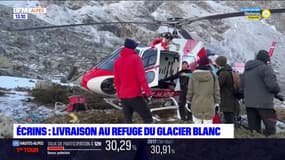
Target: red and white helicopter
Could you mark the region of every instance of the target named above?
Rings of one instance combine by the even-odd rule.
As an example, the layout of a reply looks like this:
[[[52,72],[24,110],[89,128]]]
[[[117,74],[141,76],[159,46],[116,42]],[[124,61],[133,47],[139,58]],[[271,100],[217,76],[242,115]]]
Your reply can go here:
[[[137,52],[142,59],[144,64],[146,77],[150,87],[151,87],[153,94],[153,100],[157,99],[158,103],[153,102],[151,106],[151,112],[160,110],[173,109],[177,110],[177,115],[179,119],[178,104],[174,97],[179,96],[179,84],[176,84],[175,90],[159,86],[159,81],[168,77],[178,72],[182,66],[182,61],[187,61],[191,70],[194,70],[199,59],[204,56],[207,56],[206,50],[202,42],[192,39],[188,32],[181,27],[183,26],[197,21],[206,20],[212,20],[242,16],[246,16],[245,12],[234,12],[232,13],[211,15],[203,17],[181,19],[183,18],[177,18],[169,19],[166,21],[142,22],[101,22],[95,23],[75,24],[48,26],[18,29],[10,29],[10,31],[21,31],[56,28],[71,27],[90,25],[103,25],[126,24],[150,24],[158,25],[162,27],[166,27],[166,32],[162,33],[158,39],[154,40],[151,46],[141,44],[136,49]],[[115,60],[119,57],[122,48],[117,48],[110,56],[110,57],[104,60],[88,71],[84,74],[81,82],[81,86],[90,91],[109,97],[104,100],[115,108],[122,109],[116,98],[116,93],[113,82],[113,68]],[[270,9],[271,14],[280,13],[284,13],[285,9]],[[276,42],[273,42],[270,52],[271,56],[273,52]]]
[[[151,111],[165,110],[168,109],[178,109],[178,103],[174,97],[179,95],[179,84],[176,84],[176,88],[174,90],[161,87],[158,82],[176,73],[181,69],[183,61],[187,61],[191,70],[194,70],[200,58],[207,55],[206,50],[202,42],[192,39],[190,35],[180,26],[202,20],[210,20],[234,17],[240,16],[244,16],[244,12],[233,13],[221,14],[203,17],[195,19],[182,19],[178,18],[172,19],[168,19],[168,22],[162,22],[168,26],[167,31],[171,31],[166,33],[162,33],[160,38],[154,40],[151,46],[141,45],[136,48],[137,52],[143,60],[147,79],[150,87],[152,88],[153,98],[156,99],[163,99],[162,103],[159,106],[151,107]],[[97,65],[92,69],[85,73],[82,79],[81,85],[85,88],[94,92],[114,98],[105,98],[105,101],[116,108],[121,109],[115,97],[116,93],[113,82],[113,68],[114,62],[119,56],[121,47],[113,52],[111,56]],[[242,72],[244,65],[243,63],[235,63],[236,69]],[[280,13],[285,12],[285,9],[273,9],[270,13]],[[274,41],[269,51],[271,57],[277,42]],[[170,35],[173,39],[167,45],[166,42]],[[178,110],[177,110],[177,115],[179,119],[180,117]]]
[[[200,57],[207,56],[207,54],[202,42],[192,39],[185,30],[174,28],[168,28],[169,32],[162,33],[160,37],[154,40],[150,46],[144,45],[139,45],[136,49],[137,53],[142,59],[144,64],[146,77],[150,88],[151,86],[153,97],[152,103],[149,110],[154,111],[170,109],[178,109],[178,103],[174,97],[179,95],[179,86],[177,83],[175,89],[171,89],[167,87],[160,85],[160,80],[164,79],[176,73],[181,69],[182,61],[187,61],[190,65],[190,69],[195,70],[196,64]],[[114,77],[113,74],[113,68],[114,62],[119,56],[122,48],[118,48],[111,56],[97,65],[92,69],[83,75],[81,85],[91,91],[111,97],[104,100],[115,108],[121,109],[116,98],[116,93],[113,82]],[[176,22],[171,21],[171,25]],[[159,101],[161,103],[154,104]],[[186,39],[184,35],[188,36]]]

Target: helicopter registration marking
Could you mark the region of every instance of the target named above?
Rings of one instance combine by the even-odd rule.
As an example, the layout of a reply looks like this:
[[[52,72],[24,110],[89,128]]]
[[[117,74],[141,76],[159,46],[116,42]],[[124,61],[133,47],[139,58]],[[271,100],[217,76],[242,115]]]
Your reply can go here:
[[[184,55],[187,55],[189,53],[197,46],[198,42],[198,41],[191,40],[187,40],[187,41],[183,50]]]
[[[153,98],[166,98],[176,96],[180,95],[179,94],[179,92],[175,91],[167,91],[163,90],[165,91],[160,90],[162,91],[157,91],[153,90],[152,93],[153,91]]]

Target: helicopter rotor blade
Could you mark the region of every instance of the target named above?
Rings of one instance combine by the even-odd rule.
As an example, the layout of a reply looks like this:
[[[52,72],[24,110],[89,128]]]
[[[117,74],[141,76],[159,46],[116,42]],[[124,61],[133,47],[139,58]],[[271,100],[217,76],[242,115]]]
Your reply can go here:
[[[211,20],[229,18],[236,17],[245,16],[245,12],[231,12],[233,13],[218,14],[195,18],[184,18],[176,19],[178,18],[170,19],[166,20],[168,21],[156,21],[144,22],[134,21],[130,21],[104,22],[100,22],[86,23],[76,24],[56,25],[45,26],[33,27],[24,28],[14,29],[10,29],[9,27],[8,31],[26,31],[33,30],[50,29],[55,28],[74,27],[80,26],[97,25],[104,25],[123,24],[138,24],[157,25],[161,25],[174,26],[177,28],[178,28],[184,25],[190,24],[197,21],[206,20]],[[269,9],[272,14],[279,13],[285,13],[285,8],[282,8],[278,9]]]
[[[279,9],[270,9],[270,12],[274,14],[275,13],[285,13],[285,8],[281,8]]]
[[[56,28],[73,27],[81,26],[96,25],[104,25],[121,24],[143,24],[154,25],[158,25],[163,22],[158,21],[156,22],[143,22],[131,21],[127,22],[119,21],[117,22],[96,22],[90,23],[74,24],[58,25],[45,26],[33,27],[26,28],[12,29],[8,29],[8,31],[25,31],[34,30],[51,29]]]
[[[197,21],[205,20],[209,20],[222,19],[236,17],[245,16],[245,12],[233,12],[231,13],[219,14],[206,16],[197,18],[189,18],[181,20],[179,21],[181,22],[180,25],[183,25],[190,24]],[[271,13],[271,14],[280,13],[285,13],[285,8],[281,8],[279,9],[269,9]]]

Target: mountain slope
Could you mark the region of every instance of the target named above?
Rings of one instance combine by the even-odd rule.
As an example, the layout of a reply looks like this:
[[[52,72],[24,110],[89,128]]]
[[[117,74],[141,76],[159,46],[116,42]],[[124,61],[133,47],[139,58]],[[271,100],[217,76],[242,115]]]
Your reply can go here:
[[[88,26],[21,32],[8,32],[4,30],[8,27],[15,28],[47,25],[50,24],[54,25],[80,23],[95,22],[122,21],[141,21],[162,20],[172,17],[181,17],[186,18],[238,11],[242,7],[285,7],[285,3],[281,1],[268,2],[230,1],[221,1],[217,2],[211,1],[202,1],[198,2],[188,1],[163,1],[158,2],[132,1],[103,1],[99,2],[95,1],[53,1],[41,2],[37,1],[17,2],[5,2],[1,1],[0,4],[1,23],[0,27],[1,31],[0,49],[4,54],[13,64],[12,68],[15,72],[20,69],[20,73],[27,72],[32,77],[40,75],[45,78],[55,74],[61,74],[66,75],[73,65],[79,66],[80,72],[85,71],[91,67],[111,51],[117,47],[123,45],[123,39],[127,37],[132,37],[143,43],[148,44],[152,39],[158,35],[157,26],[149,26],[132,24],[124,25],[108,25]],[[185,25],[184,28],[191,33],[192,37],[202,41],[210,49],[214,51],[218,54],[225,55],[230,59],[230,62],[244,62],[253,58],[256,52],[261,49],[268,50],[273,40],[278,42],[272,61],[273,68],[279,72],[278,77],[284,89],[284,83],[285,73],[280,71],[285,69],[283,62],[285,59],[284,53],[285,43],[284,32],[285,25],[284,14],[274,15],[267,20],[257,21],[249,21],[244,17],[232,18],[214,21],[202,21],[196,22],[190,25]],[[12,13],[12,7],[36,7],[38,6],[47,7],[47,14],[41,14],[31,15],[28,21],[20,20],[15,21],[10,18]],[[99,53],[102,51],[109,51],[106,54]]]

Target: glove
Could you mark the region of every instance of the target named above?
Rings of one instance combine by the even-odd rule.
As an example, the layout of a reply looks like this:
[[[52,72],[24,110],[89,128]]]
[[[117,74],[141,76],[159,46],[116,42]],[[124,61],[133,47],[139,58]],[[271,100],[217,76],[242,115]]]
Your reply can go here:
[[[274,97],[279,100],[283,102],[284,100],[284,99],[283,95],[278,94],[277,93]]]
[[[122,100],[120,99],[118,99],[118,106],[122,106]]]
[[[215,113],[218,113],[220,108],[219,109],[219,104],[216,104],[215,109]]]
[[[245,104],[245,99],[241,99],[241,103],[244,104]]]

